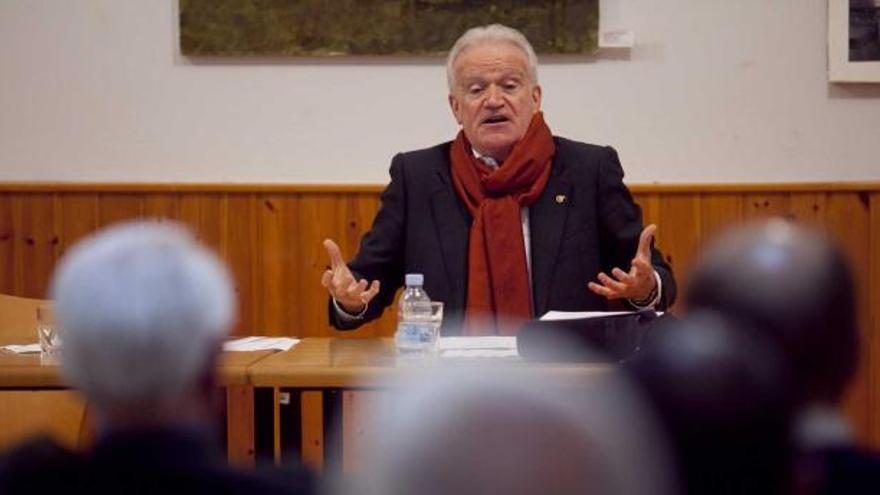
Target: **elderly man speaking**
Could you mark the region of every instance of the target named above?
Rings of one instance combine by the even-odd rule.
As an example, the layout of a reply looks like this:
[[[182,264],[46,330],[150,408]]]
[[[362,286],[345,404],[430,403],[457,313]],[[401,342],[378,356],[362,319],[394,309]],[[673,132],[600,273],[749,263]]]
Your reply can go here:
[[[607,309],[607,300],[624,299],[636,307],[666,308],[675,298],[675,284],[670,268],[652,245],[656,226],[642,228],[641,213],[622,181],[623,171],[613,148],[580,143],[552,135],[541,111],[542,90],[538,83],[536,53],[519,31],[498,24],[470,29],[452,46],[447,63],[450,108],[462,129],[452,142],[395,156],[390,167],[391,182],[382,195],[382,205],[355,258],[346,266],[338,247],[331,239],[324,242],[332,264],[321,279],[331,296],[330,321],[339,329],[350,329],[378,317],[391,302],[406,273],[423,273],[428,295],[445,303],[444,335],[514,335],[523,323],[550,310],[582,311]]]

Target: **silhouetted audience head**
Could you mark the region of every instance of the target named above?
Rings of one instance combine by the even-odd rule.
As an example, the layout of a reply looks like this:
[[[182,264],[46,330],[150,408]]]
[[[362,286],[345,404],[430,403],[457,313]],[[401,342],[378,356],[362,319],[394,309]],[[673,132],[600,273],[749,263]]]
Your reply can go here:
[[[841,251],[826,235],[788,221],[778,219],[751,224],[728,231],[712,242],[692,272],[686,296],[688,310],[710,309],[739,320],[743,326],[773,338],[786,354],[791,364],[792,389],[794,400],[800,403],[838,401],[857,368],[858,356],[858,339],[857,318],[852,274]]]
[[[137,222],[109,228],[77,244],[61,262],[51,283],[51,293],[56,302],[57,321],[62,332],[61,365],[64,378],[85,396],[93,406],[103,427],[121,427],[181,421],[197,421],[214,405],[210,398],[216,391],[215,369],[222,342],[233,322],[235,305],[231,281],[224,266],[182,227],[173,223]]]
[[[789,402],[785,395],[785,361],[771,343],[760,340],[731,321],[712,313],[694,313],[681,320],[665,320],[650,333],[640,352],[627,366],[655,407],[665,427],[677,461],[679,477],[686,494],[741,494],[784,493],[788,482],[789,452]]]
[[[224,266],[182,226],[171,222],[137,221],[104,229],[77,244],[61,261],[51,283],[61,338],[61,368],[64,378],[84,395],[98,423],[98,435],[86,451],[72,451],[44,439],[31,439],[0,457],[0,493],[244,493],[249,494],[310,493],[311,477],[297,466],[289,466],[283,471],[245,471],[229,466],[214,437],[220,394],[217,365],[223,341],[233,321],[235,305],[231,280]]]
[[[391,397],[385,408],[375,412],[369,431],[376,433],[367,440],[366,464],[347,490],[337,492],[377,495],[412,494],[429,495],[502,493],[507,495],[544,494],[671,494],[670,472],[664,463],[668,459],[642,403],[637,401],[631,390],[608,370],[583,381],[583,386],[563,385],[552,379],[541,381],[529,374],[507,369],[472,367],[457,370],[441,369],[419,377]]]

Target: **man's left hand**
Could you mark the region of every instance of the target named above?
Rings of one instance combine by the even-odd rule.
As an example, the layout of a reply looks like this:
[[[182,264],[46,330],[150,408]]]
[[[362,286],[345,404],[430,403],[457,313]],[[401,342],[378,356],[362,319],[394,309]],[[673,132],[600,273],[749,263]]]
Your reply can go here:
[[[645,301],[655,289],[657,283],[651,261],[651,246],[653,238],[657,229],[656,225],[650,224],[641,233],[636,254],[631,263],[628,273],[616,267],[611,270],[614,279],[603,272],[598,273],[598,282],[589,282],[588,286],[594,292],[605,297],[610,300],[621,299],[628,299],[634,301]]]

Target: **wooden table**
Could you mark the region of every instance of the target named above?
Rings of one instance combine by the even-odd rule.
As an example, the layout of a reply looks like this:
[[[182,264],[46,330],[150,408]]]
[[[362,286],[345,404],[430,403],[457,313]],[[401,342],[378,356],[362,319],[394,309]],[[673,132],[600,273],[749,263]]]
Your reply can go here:
[[[17,354],[5,351],[0,351],[0,389],[6,390],[15,389],[40,389],[67,388],[61,377],[58,364],[44,361],[39,354]],[[221,384],[225,386],[234,386],[249,385],[248,368],[257,362],[272,355],[276,351],[254,351],[250,352],[224,352],[221,356],[218,370]]]
[[[42,363],[39,354],[15,354],[0,350],[0,449],[17,443],[37,432],[45,434],[70,447],[75,447],[86,440],[90,434],[85,420],[86,406],[76,393],[65,389],[56,366]]]
[[[385,338],[352,339],[346,338],[306,338],[293,348],[261,360],[249,368],[250,381],[256,390],[258,403],[264,401],[263,409],[271,409],[274,428],[257,434],[257,444],[268,447],[276,460],[297,452],[304,463],[319,470],[327,466],[349,471],[357,468],[358,460],[353,457],[358,439],[363,436],[370,410],[375,410],[388,390],[398,386],[415,369],[425,369],[493,364],[512,374],[521,373],[539,377],[559,386],[583,384],[585,377],[605,372],[611,368],[607,365],[561,364],[538,364],[525,362],[518,358],[427,359],[423,360],[398,359],[392,339]]]
[[[42,362],[40,354],[16,354],[5,351],[0,351],[0,389],[6,390],[17,389],[55,389],[66,388],[61,379],[57,365]]]
[[[37,427],[47,427],[60,433],[61,438],[69,444],[75,444],[87,434],[88,425],[85,419],[85,406],[75,393],[68,390],[61,377],[57,364],[43,362],[39,354],[15,354],[0,350],[0,427],[9,432],[15,428],[34,431]],[[254,431],[255,416],[254,405],[254,393],[248,379],[248,368],[259,361],[272,355],[275,351],[257,351],[253,352],[227,352],[222,354],[218,370],[221,383],[226,388],[226,435],[229,459],[237,463],[252,464],[255,458]],[[13,441],[19,438],[10,434],[1,440]]]

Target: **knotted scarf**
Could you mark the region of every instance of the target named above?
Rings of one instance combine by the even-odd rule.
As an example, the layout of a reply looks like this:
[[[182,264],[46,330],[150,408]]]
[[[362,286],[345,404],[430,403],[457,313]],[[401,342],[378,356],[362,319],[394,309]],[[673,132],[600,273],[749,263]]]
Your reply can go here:
[[[543,191],[549,178],[555,147],[551,132],[545,123],[541,112],[537,112],[533,117],[524,135],[501,165],[493,170],[474,156],[470,145],[463,132],[459,132],[451,148],[452,177],[457,194],[466,205],[473,218],[469,235],[468,258],[468,288],[464,329],[464,335],[514,335],[523,324],[532,318],[533,312],[520,208],[533,204]]]

